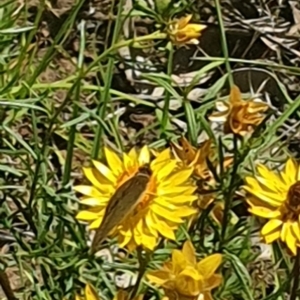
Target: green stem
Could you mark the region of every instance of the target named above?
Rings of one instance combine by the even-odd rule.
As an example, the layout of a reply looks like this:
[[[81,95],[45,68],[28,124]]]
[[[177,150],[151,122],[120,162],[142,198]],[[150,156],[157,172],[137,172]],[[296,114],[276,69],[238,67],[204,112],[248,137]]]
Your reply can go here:
[[[215,2],[220,31],[221,33],[221,39],[222,49],[225,61],[226,70],[227,70],[230,87],[232,87],[234,84],[232,73],[229,60],[229,54],[227,44],[226,36],[223,22],[222,15],[221,7],[220,2],[219,0],[215,0]]]
[[[105,84],[104,92],[101,94],[101,98],[99,104],[97,108],[97,113],[99,113],[99,117],[104,120],[106,113],[107,107],[110,100],[110,89],[112,80],[115,61],[115,57],[110,57],[108,61],[108,66],[106,71]],[[118,11],[116,19],[116,23],[114,29],[112,41],[112,45],[115,45],[117,41],[121,27],[123,19],[122,17],[122,13],[124,5],[124,0],[120,0],[118,7]],[[98,124],[92,150],[92,158],[97,159],[99,154],[99,150],[101,147],[100,141],[103,134],[103,128],[101,124]]]
[[[296,258],[295,259],[294,266],[292,274],[293,280],[293,284],[291,290],[290,296],[290,300],[296,300],[298,287],[299,287],[300,271],[300,251],[298,247]]]
[[[130,298],[130,299],[134,299],[134,298],[138,293],[140,285],[146,271],[149,259],[149,254],[147,251],[144,258],[142,254],[142,248],[139,247],[137,250],[138,259],[139,263],[139,271],[136,283],[131,293]]]
[[[166,136],[166,132],[169,121],[169,114],[170,96],[171,96],[169,92],[166,89],[165,91],[165,95],[162,119],[162,133],[165,137]],[[167,47],[169,51],[167,69],[167,74],[169,77],[169,81],[171,84],[171,76],[173,68],[173,62],[174,50],[173,45],[170,41]]]
[[[76,124],[70,128],[69,136],[66,159],[64,168],[63,179],[63,188],[69,181],[71,172],[73,155],[74,147],[76,132]],[[81,37],[80,42],[80,47],[78,63],[79,77],[80,78],[82,78],[83,69],[84,51],[86,44],[85,34],[86,30],[85,24],[83,21],[81,24],[81,28],[82,28],[80,32]],[[76,119],[78,117],[79,109],[78,105],[74,102],[73,108],[72,119]],[[79,82],[76,87],[75,95],[75,99],[79,102],[81,90],[81,85]]]
[[[232,207],[232,202],[235,191],[235,184],[238,167],[240,163],[238,156],[239,151],[238,148],[238,137],[234,134],[233,140],[234,150],[233,148],[234,153],[234,157],[233,168],[229,185],[227,189],[224,194],[225,202],[224,212],[223,216],[222,225],[221,237],[219,250],[222,250],[223,245],[226,235],[228,224],[230,220],[230,215],[229,215],[231,207]]]

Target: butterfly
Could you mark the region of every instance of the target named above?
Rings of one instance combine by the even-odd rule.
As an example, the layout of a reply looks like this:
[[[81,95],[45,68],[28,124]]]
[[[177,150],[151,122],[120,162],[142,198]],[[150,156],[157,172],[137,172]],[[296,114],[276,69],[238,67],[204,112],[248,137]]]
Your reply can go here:
[[[96,231],[92,244],[91,249],[92,253],[96,252],[103,241],[114,227],[120,224],[137,206],[144,195],[152,173],[149,164],[145,164],[139,168],[136,174],[132,177],[123,183],[115,192],[109,201],[107,206],[100,227]]]

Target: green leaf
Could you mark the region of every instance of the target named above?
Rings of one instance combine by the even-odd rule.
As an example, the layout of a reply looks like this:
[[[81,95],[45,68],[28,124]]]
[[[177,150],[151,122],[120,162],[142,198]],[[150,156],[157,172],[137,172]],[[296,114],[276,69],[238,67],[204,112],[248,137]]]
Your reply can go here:
[[[155,5],[156,11],[160,14],[164,14],[166,12],[170,5],[171,1],[172,0],[155,0]]]

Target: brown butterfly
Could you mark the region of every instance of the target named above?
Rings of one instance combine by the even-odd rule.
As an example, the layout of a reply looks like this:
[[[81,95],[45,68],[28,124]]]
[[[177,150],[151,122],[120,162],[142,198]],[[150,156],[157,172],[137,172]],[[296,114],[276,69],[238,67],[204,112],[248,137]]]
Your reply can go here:
[[[152,173],[149,165],[147,164],[140,167],[136,174],[120,186],[115,192],[109,202],[106,208],[104,216],[100,226],[96,231],[92,244],[91,249],[92,253],[95,253],[98,249],[100,245],[114,227],[120,224],[135,208],[144,195]]]

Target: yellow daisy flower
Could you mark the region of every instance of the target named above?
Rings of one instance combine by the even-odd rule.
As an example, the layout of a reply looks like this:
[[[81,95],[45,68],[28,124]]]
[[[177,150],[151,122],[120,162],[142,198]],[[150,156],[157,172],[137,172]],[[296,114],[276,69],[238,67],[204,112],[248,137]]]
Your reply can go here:
[[[163,288],[167,297],[171,300],[179,299],[194,300],[198,299],[207,300],[212,300],[211,291],[220,285],[222,281],[222,276],[219,274],[214,274],[220,265],[222,260],[221,254],[214,254],[209,256],[198,262],[197,262],[195,249],[190,241],[186,241],[182,250],[173,250],[172,255],[172,260],[167,262],[163,265],[162,269],[151,271],[146,275],[149,281]]]
[[[75,300],[100,300],[100,298],[97,294],[93,287],[89,284],[86,284],[84,291],[84,297],[80,297],[79,295],[76,295]],[[113,300],[142,300],[144,296],[142,295],[135,296],[133,299],[130,299],[128,292],[121,290],[120,289],[114,297]]]
[[[121,247],[125,246],[132,251],[138,246],[142,246],[151,250],[154,249],[160,236],[165,238],[174,240],[175,236],[174,232],[185,219],[195,213],[195,209],[190,207],[191,203],[198,198],[193,194],[196,188],[190,180],[193,169],[188,167],[179,169],[177,160],[172,159],[169,148],[160,153],[152,160],[150,156],[150,152],[148,147],[144,146],[139,153],[134,148],[128,153],[123,153],[122,159],[112,150],[105,148],[105,153],[107,165],[97,161],[93,161],[93,168],[84,168],[85,175],[92,185],[86,185],[76,186],[74,189],[84,195],[81,203],[90,207],[88,209],[81,211],[77,214],[77,219],[88,222],[90,229],[97,229],[101,223],[107,206],[112,196],[119,187],[135,175],[141,166],[149,164],[152,173],[145,191],[138,204],[120,224],[117,224],[110,234],[117,237]],[[126,198],[124,194],[124,202]]]
[[[192,16],[193,15],[189,15],[187,16],[182,18],[178,20],[173,21],[169,27],[168,33],[171,41],[175,44],[177,45],[192,44],[199,44],[199,40],[197,39],[201,36],[201,31],[205,29],[206,27],[207,26],[198,24],[192,23],[190,23]]]
[[[253,131],[255,127],[261,123],[264,118],[263,112],[264,112],[270,107],[265,103],[261,102],[257,102],[253,100],[246,101],[242,99],[241,92],[237,86],[233,86],[230,93],[229,101],[217,101],[216,106],[218,112],[213,113],[209,118],[211,121],[220,122],[224,123],[224,134],[233,133],[237,135],[244,136],[248,133]]]
[[[245,177],[246,184],[243,188],[250,194],[247,198],[247,201],[250,206],[249,211],[256,216],[268,219],[261,231],[261,235],[266,243],[271,243],[277,240],[283,241],[295,256],[300,245],[300,166],[291,159],[286,162],[285,169],[279,173],[281,174],[276,174],[263,165],[258,165],[257,169],[258,175],[254,177]]]

